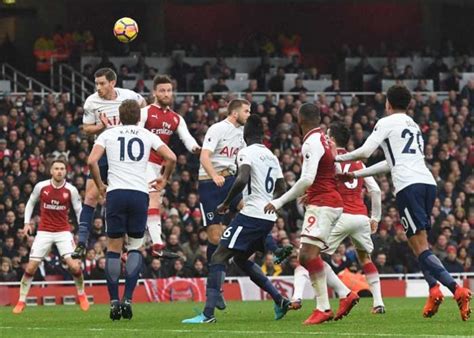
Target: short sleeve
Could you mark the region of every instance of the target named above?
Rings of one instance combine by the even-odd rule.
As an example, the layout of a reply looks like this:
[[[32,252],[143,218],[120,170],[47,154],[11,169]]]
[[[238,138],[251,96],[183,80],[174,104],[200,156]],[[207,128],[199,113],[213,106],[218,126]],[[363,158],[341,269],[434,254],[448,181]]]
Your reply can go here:
[[[104,148],[106,148],[106,132],[104,132],[100,134],[95,141],[94,145],[95,144],[102,146]]]
[[[148,111],[149,107],[145,107],[140,110],[140,119],[137,126],[145,128],[143,127],[145,126],[148,116]]]
[[[203,143],[202,149],[211,150],[209,151],[214,152],[220,139],[218,128],[216,128],[216,125],[212,125],[208,130],[205,136]]]
[[[243,165],[247,165],[251,166],[251,160],[249,155],[245,149],[241,149],[243,150],[240,150],[237,156],[237,164],[239,167]]]
[[[382,119],[377,122],[377,123],[374,128],[372,133],[369,137],[370,140],[378,143],[379,145],[387,138],[389,130],[390,129],[385,126],[385,121],[386,120]]]
[[[83,124],[95,124],[96,122],[96,118],[91,102],[88,100],[85,101],[84,106]]]

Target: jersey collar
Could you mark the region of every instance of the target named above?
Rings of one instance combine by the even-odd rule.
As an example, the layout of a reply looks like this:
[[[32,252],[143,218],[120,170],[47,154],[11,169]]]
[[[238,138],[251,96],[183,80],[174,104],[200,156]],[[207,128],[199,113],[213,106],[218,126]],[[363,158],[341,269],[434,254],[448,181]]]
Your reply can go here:
[[[311,130],[305,135],[303,139],[303,144],[312,134],[316,133],[320,133],[321,132],[321,128],[320,127],[316,127],[318,128],[315,128]]]
[[[53,180],[51,177],[50,182],[50,183],[53,188],[53,189],[57,189],[58,190],[63,188],[66,184],[66,180],[65,179],[62,185],[58,187],[54,185]]]
[[[151,104],[153,105],[161,110],[165,113],[169,112],[170,111],[171,111],[170,107],[168,106],[164,108],[159,105],[155,103]]]

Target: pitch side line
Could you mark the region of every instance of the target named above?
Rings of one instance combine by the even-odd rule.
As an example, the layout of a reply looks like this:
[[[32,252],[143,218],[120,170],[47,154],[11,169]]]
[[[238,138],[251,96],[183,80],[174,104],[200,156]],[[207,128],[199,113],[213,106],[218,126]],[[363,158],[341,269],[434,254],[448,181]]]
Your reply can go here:
[[[406,334],[378,333],[356,333],[311,331],[311,332],[272,331],[224,330],[214,330],[211,328],[210,330],[174,329],[165,329],[161,330],[157,329],[121,328],[90,328],[86,329],[81,329],[85,331],[98,332],[116,331],[117,332],[152,332],[181,333],[207,333],[205,334],[219,333],[235,335],[266,335],[270,334],[285,335],[292,334],[290,335],[307,336],[309,335],[314,336],[353,336],[398,337],[406,337]],[[77,331],[76,328],[43,327],[24,327],[0,326],[0,329],[16,329],[36,331],[44,330],[55,331],[53,330],[72,331]],[[450,335],[424,335],[410,334],[411,337],[447,338],[454,337],[468,337],[470,336]]]

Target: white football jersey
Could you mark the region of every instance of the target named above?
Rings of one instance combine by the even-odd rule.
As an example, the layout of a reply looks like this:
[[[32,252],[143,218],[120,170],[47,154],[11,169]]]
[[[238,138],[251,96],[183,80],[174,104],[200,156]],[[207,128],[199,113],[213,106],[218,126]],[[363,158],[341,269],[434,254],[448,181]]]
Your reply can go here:
[[[382,148],[390,168],[393,182],[396,192],[400,191],[407,186],[418,183],[437,185],[424,160],[424,143],[421,131],[419,127],[410,116],[400,113],[396,113],[379,120],[366,142],[377,142]]]
[[[107,128],[111,128],[120,125],[119,112],[118,108],[123,101],[128,100],[135,100],[140,104],[145,100],[140,94],[128,89],[118,88],[114,88],[117,95],[114,100],[106,100],[100,97],[97,92],[89,96],[84,103],[84,107],[83,124],[97,124],[101,123],[99,115],[105,113],[109,121]]]
[[[235,162],[238,151],[244,147],[245,147],[245,142],[243,136],[243,126],[236,127],[226,119],[214,124],[208,129],[204,139],[202,149],[206,149],[212,151],[211,160],[214,169],[218,172],[227,169],[236,172],[236,164]],[[199,176],[205,176],[207,174],[201,164],[199,171]]]
[[[148,193],[148,184],[145,173],[151,149],[156,150],[164,144],[159,137],[144,128],[134,125],[123,125],[108,129],[99,135],[95,143],[105,148],[108,164],[108,191],[119,189],[136,190]]]
[[[268,214],[264,213],[264,208],[273,198],[273,194],[275,189],[276,179],[283,178],[283,174],[277,158],[271,151],[262,144],[254,144],[242,149],[237,156],[237,162],[239,166],[246,165],[251,166],[250,179],[243,192],[243,198],[244,206],[240,213],[247,216],[266,220],[275,221],[277,217],[276,214]]]

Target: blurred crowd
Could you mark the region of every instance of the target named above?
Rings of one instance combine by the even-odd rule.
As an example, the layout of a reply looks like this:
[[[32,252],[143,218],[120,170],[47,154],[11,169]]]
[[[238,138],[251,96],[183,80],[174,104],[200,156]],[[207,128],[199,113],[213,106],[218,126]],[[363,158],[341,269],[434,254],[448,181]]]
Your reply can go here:
[[[49,177],[48,164],[53,158],[65,158],[68,163],[68,179],[84,195],[87,172],[86,160],[94,140],[85,136],[81,130],[83,107],[72,103],[67,92],[56,97],[51,93],[42,99],[27,91],[24,96],[6,96],[0,102],[0,233],[0,281],[18,281],[22,276],[34,236],[24,236],[22,230],[26,202],[35,184]],[[470,96],[451,91],[447,98],[439,98],[436,94],[426,95],[415,92],[408,112],[420,126],[423,133],[426,160],[438,184],[438,197],[432,212],[432,230],[429,238],[433,250],[450,272],[473,272],[472,259],[474,252],[474,190],[472,128],[472,114],[474,103]],[[352,136],[348,150],[361,146],[378,120],[384,116],[385,97],[381,94],[362,99],[355,96],[348,102],[338,95],[319,95],[315,98],[301,91],[277,99],[270,93],[259,103],[249,90],[244,96],[252,103],[252,113],[260,115],[265,129],[264,143],[279,157],[287,185],[292,186],[301,174],[301,149],[302,139],[296,117],[298,106],[305,102],[314,102],[321,109],[323,130],[334,120],[341,120],[352,129]],[[173,136],[170,146],[178,156],[176,171],[164,194],[162,219],[163,231],[168,250],[179,253],[181,259],[162,261],[151,256],[149,241],[141,251],[145,257],[141,275],[146,278],[158,278],[171,276],[192,277],[206,276],[206,233],[202,228],[202,219],[197,191],[197,170],[200,162],[197,156],[189,154],[179,140]],[[421,271],[409,247],[396,207],[392,183],[388,175],[376,177],[382,191],[383,216],[377,232],[373,236],[375,249],[372,255],[380,273],[409,273]],[[226,117],[226,103],[234,95],[218,96],[209,91],[200,102],[196,96],[187,96],[181,101],[175,100],[174,110],[184,118],[191,133],[201,144],[206,131],[210,125]],[[104,279],[106,240],[103,221],[104,211],[101,202],[96,211],[86,258],[83,262],[86,279]],[[279,215],[271,234],[280,245],[292,244],[295,248],[299,247],[303,207],[294,202],[286,206]],[[354,246],[346,240],[334,255],[326,259],[337,273],[345,269],[360,271]],[[293,255],[280,265],[274,265],[271,253],[262,253],[255,256],[255,260],[269,276],[292,275],[297,262],[297,248]],[[54,248],[37,271],[36,279],[70,279]],[[379,149],[368,164],[381,160],[384,156]],[[229,275],[241,275],[239,269],[231,265]],[[77,221],[71,214],[72,231],[77,231]],[[34,220],[38,224],[39,218],[36,210]]]

